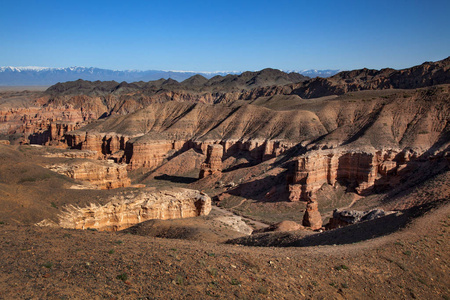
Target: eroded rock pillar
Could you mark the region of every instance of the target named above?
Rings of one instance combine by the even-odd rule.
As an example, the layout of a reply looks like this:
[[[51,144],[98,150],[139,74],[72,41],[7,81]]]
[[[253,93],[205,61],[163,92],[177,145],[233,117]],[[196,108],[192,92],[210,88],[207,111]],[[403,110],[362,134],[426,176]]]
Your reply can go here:
[[[221,173],[222,171],[223,146],[219,144],[215,144],[211,145],[208,145],[207,152],[207,156],[205,161],[201,166],[201,168],[199,176],[200,179],[214,174]]]

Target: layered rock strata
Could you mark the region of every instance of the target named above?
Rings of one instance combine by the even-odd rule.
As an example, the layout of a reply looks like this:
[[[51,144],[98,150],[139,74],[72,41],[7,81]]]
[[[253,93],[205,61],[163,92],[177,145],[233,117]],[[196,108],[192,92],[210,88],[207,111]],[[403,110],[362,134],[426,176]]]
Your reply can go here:
[[[126,169],[126,165],[122,164],[117,164],[111,161],[105,161],[89,160],[91,161],[74,162],[62,164],[46,166],[51,170],[77,180],[83,181],[100,189],[111,189],[130,186],[131,182]]]
[[[185,189],[175,189],[170,191],[151,192],[143,190],[136,194],[115,196],[110,202],[104,205],[98,205],[92,204],[88,207],[82,208],[78,208],[73,206],[67,207],[66,211],[59,216],[59,226],[64,228],[79,229],[96,229],[102,231],[116,231],[124,229],[145,221],[153,219],[159,219],[164,220],[168,219],[185,218],[208,215],[211,210],[211,198],[205,194],[195,190]]]
[[[227,157],[233,156],[241,152],[248,152],[252,158],[259,162],[279,156],[296,144],[293,142],[286,142],[275,140],[262,140],[255,139],[244,141],[235,139],[215,140],[169,139],[171,138],[163,139],[159,138],[149,139],[145,137],[136,137],[111,133],[102,133],[91,131],[85,132],[78,130],[65,134],[65,140],[70,148],[92,151],[98,152],[97,158],[112,159],[116,162],[124,162],[128,164],[128,170],[134,170],[140,168],[145,168],[154,169],[162,165],[165,160],[169,159],[175,154],[192,149],[196,149],[207,155],[209,145],[219,145],[222,149],[222,156],[224,160]]]
[[[350,188],[354,188],[357,193],[362,193],[371,189],[374,185],[377,179],[382,176],[387,176],[395,173],[401,156],[395,151],[390,150],[384,151],[348,151],[322,150],[301,156],[296,162],[295,171],[293,182],[289,187],[291,201],[298,201],[300,200],[309,201],[321,187],[324,184],[335,186],[338,182]]]
[[[70,105],[63,105],[56,107],[50,106],[42,107],[39,103],[35,103],[31,106],[23,108],[11,108],[7,110],[0,110],[0,133],[5,134],[23,134],[23,143],[39,144],[44,145],[64,143],[64,135],[65,133],[79,128],[90,120],[99,116],[77,109]]]
[[[201,179],[211,175],[217,174],[221,174],[222,170],[223,145],[215,144],[213,145],[209,145],[207,151],[207,156],[205,161],[201,166],[199,177]]]

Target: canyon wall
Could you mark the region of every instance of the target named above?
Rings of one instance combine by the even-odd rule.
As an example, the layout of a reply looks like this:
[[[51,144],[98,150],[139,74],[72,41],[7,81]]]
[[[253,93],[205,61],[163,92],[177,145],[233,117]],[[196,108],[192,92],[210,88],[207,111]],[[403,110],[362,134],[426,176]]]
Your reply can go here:
[[[127,187],[131,185],[131,182],[127,175],[126,165],[122,164],[117,164],[110,161],[88,160],[79,162],[71,162],[63,164],[58,164],[47,166],[48,169],[71,178],[85,182],[99,189],[112,189],[122,187]]]
[[[310,201],[323,184],[328,184],[334,186],[339,183],[353,189],[360,194],[370,190],[378,179],[383,176],[388,176],[396,173],[397,167],[409,160],[410,154],[406,151],[401,153],[395,150],[369,151],[322,150],[301,156],[296,160],[295,171],[292,184],[289,185],[290,197],[290,201],[300,201],[298,200]]]
[[[179,153],[191,149],[195,149],[206,155],[210,145],[221,145],[224,159],[231,156],[236,155],[240,152],[248,152],[252,158],[259,162],[273,158],[280,155],[295,145],[295,142],[286,142],[275,140],[270,140],[256,139],[244,141],[235,139],[215,140],[198,140],[186,139],[176,140],[168,138],[164,139],[159,138],[151,139],[145,136],[137,137],[111,133],[102,133],[91,131],[86,132],[78,130],[65,134],[65,140],[69,148],[98,152],[97,158],[106,159],[112,159],[118,163],[123,162],[128,164],[128,170],[134,170],[142,167],[145,168],[154,169],[162,165],[164,161]]]
[[[102,206],[91,204],[91,206],[83,208],[78,208],[71,206],[66,208],[66,211],[59,216],[59,226],[64,228],[79,229],[96,229],[102,231],[116,231],[124,229],[145,221],[153,219],[159,219],[163,220],[170,219],[194,217],[208,215],[211,210],[211,199],[205,194],[195,190],[185,189],[174,189],[169,191],[149,192],[151,191],[142,190],[135,194],[122,195],[113,197],[110,202]]]
[[[0,134],[9,134],[7,135],[19,134],[23,135],[21,142],[26,143],[45,145],[54,145],[65,146],[64,137],[65,133],[75,130],[85,125],[88,121],[97,117],[97,116],[74,108],[70,106],[50,107],[31,106],[24,108],[12,108],[0,110]]]

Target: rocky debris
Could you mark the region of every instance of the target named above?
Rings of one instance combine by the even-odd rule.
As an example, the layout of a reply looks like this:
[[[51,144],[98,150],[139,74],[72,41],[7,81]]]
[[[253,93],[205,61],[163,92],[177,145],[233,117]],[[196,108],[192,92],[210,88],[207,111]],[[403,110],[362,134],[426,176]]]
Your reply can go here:
[[[201,166],[199,177],[199,179],[200,179],[216,174],[221,174],[222,170],[222,168],[223,146],[219,144],[215,144],[211,145],[208,145],[207,152],[207,156],[205,161]]]
[[[333,212],[333,216],[330,220],[326,227],[328,229],[332,229],[341,227],[365,221],[373,220],[379,218],[383,217],[396,212],[391,211],[387,212],[381,209],[374,209],[367,211],[362,211],[342,209],[342,210],[335,209]]]
[[[118,164],[111,161],[106,161],[91,160],[87,161],[75,161],[62,164],[56,164],[47,166],[47,168],[51,170],[77,180],[79,180],[95,186],[99,189],[111,189],[130,186],[131,182],[126,169],[126,165],[122,164]]]
[[[208,215],[211,210],[211,200],[209,196],[199,191],[187,189],[174,189],[165,191],[154,191],[142,190],[137,193],[114,196],[111,201],[104,205],[98,205],[92,204],[88,207],[81,208],[72,206],[66,207],[64,212],[59,215],[59,220],[57,225],[64,228],[77,229],[96,229],[102,231],[117,231],[127,228],[144,221],[154,219],[158,219],[165,220],[170,219],[194,217]],[[45,226],[50,224],[46,219],[37,225]]]
[[[322,218],[318,209],[318,202],[316,201],[309,201],[306,206],[306,210],[303,219],[303,226],[308,227],[309,227],[313,230],[317,230],[322,228],[323,223]]]
[[[268,227],[253,231],[253,234],[268,232],[286,232],[290,231],[303,230],[304,226],[301,225],[294,221],[293,221],[286,220],[281,222],[271,225]]]
[[[223,215],[221,216],[215,217],[214,220],[223,224],[228,227],[232,230],[248,235],[252,234],[253,230],[253,229],[242,220],[242,217],[235,215]]]
[[[393,160],[398,152],[393,150],[374,151],[350,151],[334,149],[332,150],[319,150],[302,156],[296,161],[295,172],[293,179],[293,183],[289,187],[290,194],[289,198],[292,202],[302,200],[309,201],[322,186],[324,184],[328,184],[334,186],[339,182],[343,183],[348,187],[355,189],[356,192],[360,194],[370,189],[374,186],[376,180],[381,176],[387,176],[396,172],[397,162]]]

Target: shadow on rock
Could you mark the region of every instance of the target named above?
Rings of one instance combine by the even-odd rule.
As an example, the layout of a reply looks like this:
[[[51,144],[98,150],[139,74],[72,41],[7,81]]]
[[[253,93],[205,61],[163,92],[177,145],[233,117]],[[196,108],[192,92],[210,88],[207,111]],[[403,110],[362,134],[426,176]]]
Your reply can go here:
[[[179,176],[175,176],[164,174],[162,175],[153,177],[157,180],[169,181],[175,183],[180,183],[189,184],[194,182],[197,181],[197,178],[187,177]]]

